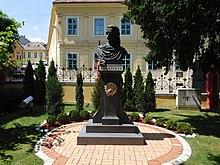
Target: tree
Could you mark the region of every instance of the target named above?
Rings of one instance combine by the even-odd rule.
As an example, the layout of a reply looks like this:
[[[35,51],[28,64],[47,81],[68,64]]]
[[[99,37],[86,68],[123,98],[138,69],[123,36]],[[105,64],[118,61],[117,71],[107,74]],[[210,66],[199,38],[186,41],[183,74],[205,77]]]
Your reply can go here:
[[[40,60],[40,61],[37,68],[36,73],[35,88],[35,95],[34,102],[37,104],[41,105],[45,104],[46,86],[45,80],[46,78],[46,74],[45,67],[42,60]]]
[[[100,101],[102,89],[102,82],[100,77],[99,76],[96,80],[96,85],[93,91],[92,96],[92,102],[95,110],[98,110],[100,106]]]
[[[50,67],[48,69],[48,78],[49,76],[53,77],[57,77],[57,70],[54,64],[53,58],[52,61],[50,63]]]
[[[34,97],[34,84],[33,69],[30,61],[28,61],[28,64],[26,68],[25,69],[25,73],[24,77],[23,84],[24,98],[26,98],[30,96]]]
[[[77,73],[77,77],[76,92],[76,96],[75,94],[76,102],[76,110],[79,112],[83,110],[84,101],[83,88],[83,82],[82,73],[80,72]]]
[[[132,74],[129,67],[126,70],[125,74],[125,78],[123,92],[122,102],[123,104],[123,109],[127,111],[132,111],[134,110],[133,99],[133,91],[132,86],[133,82],[132,78]]]
[[[0,73],[4,73],[14,69],[15,65],[16,65],[15,61],[10,53],[12,53],[16,42],[19,38],[19,36],[17,28],[21,27],[21,25],[12,18],[10,18],[0,10]]]
[[[133,94],[134,102],[134,106],[137,112],[138,111],[142,112],[144,111],[143,106],[143,93],[144,89],[143,78],[142,73],[139,66],[138,67],[135,74],[134,83]]]
[[[52,60],[48,69],[48,75],[46,85],[46,109],[49,115],[56,116],[62,112],[64,108],[62,102],[63,102],[64,92],[62,85],[59,81],[57,75],[57,70],[54,65],[54,61]]]
[[[150,0],[143,0],[139,1],[133,0],[125,0],[124,4],[128,6],[128,11],[125,15],[125,19],[129,18],[138,25],[139,25],[143,33],[143,37],[146,41],[146,45],[150,48],[150,52],[145,59],[149,62],[150,60],[158,61],[158,67],[166,66],[166,72],[168,71],[170,66],[174,61],[179,65],[182,70],[187,70],[188,67],[193,68],[196,61],[198,61],[202,67],[203,71],[206,72],[212,63],[216,62],[219,69],[220,59],[220,4],[218,0],[208,0],[204,1],[200,0],[169,0],[171,1],[163,0],[154,1]]]
[[[152,76],[152,73],[150,72],[148,72],[146,80],[145,88],[144,93],[144,117],[146,113],[147,112],[151,112],[155,110],[156,108],[156,100],[155,96],[154,83]]]

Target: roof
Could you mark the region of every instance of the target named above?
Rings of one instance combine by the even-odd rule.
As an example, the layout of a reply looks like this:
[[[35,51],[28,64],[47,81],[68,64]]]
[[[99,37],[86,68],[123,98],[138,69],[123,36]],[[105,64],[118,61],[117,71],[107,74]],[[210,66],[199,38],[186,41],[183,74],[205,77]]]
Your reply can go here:
[[[52,3],[120,3],[124,1],[125,0],[56,0]]]
[[[44,48],[44,43],[40,42],[31,42],[27,44],[24,46],[25,51],[26,50],[46,50],[45,46]]]
[[[25,45],[31,42],[26,38],[24,37],[26,36],[21,35],[19,38],[19,42],[21,45]]]

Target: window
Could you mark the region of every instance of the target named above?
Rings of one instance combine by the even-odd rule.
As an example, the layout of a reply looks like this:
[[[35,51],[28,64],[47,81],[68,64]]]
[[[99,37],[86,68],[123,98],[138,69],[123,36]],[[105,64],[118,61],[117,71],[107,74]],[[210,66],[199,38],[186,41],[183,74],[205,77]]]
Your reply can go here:
[[[157,68],[157,62],[151,61],[152,62],[148,62],[148,70],[156,70]]]
[[[174,71],[180,71],[181,70],[179,65],[175,64],[174,65]]]
[[[131,67],[131,54],[127,53],[129,54],[125,55],[124,56],[122,59],[123,65],[122,63],[123,67],[124,70],[129,67],[130,69]]]
[[[72,18],[67,18],[67,35],[78,35],[78,18],[76,17],[70,17]]]
[[[39,56],[42,60],[43,55],[43,51],[42,53],[41,51]]]
[[[23,59],[25,59],[26,58],[25,53],[24,51],[23,54],[22,60]]]
[[[37,58],[37,52],[34,52],[34,58]]]
[[[131,35],[131,20],[129,20],[121,18],[121,35]]]
[[[66,67],[69,69],[77,69],[77,53],[68,52],[67,55],[66,63]]]
[[[31,58],[31,52],[28,52],[28,58]]]
[[[104,35],[104,18],[102,17],[98,17],[100,18],[94,18],[94,35]]]

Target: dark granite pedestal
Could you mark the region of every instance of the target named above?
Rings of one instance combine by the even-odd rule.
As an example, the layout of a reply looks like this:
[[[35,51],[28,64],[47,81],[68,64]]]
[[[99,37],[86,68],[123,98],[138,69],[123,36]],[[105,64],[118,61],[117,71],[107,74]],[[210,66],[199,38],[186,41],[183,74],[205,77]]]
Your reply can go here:
[[[77,145],[111,145],[115,144],[120,145],[141,145],[145,144],[145,140],[143,136],[140,132],[137,126],[134,125],[132,121],[128,119],[127,114],[122,110],[121,97],[121,92],[122,80],[121,75],[123,71],[123,66],[120,64],[108,64],[104,66],[99,66],[99,72],[101,73],[102,83],[102,92],[101,97],[100,108],[94,116],[82,129],[79,134],[77,138]]]

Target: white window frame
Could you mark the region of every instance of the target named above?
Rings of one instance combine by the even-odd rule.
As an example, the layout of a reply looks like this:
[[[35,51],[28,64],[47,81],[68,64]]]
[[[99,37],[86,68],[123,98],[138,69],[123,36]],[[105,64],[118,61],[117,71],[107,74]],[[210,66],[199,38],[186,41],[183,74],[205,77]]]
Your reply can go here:
[[[132,36],[132,24],[130,19],[130,34],[123,34],[122,31],[123,30],[122,27],[122,21],[123,17],[120,17],[120,32],[121,36]]]
[[[31,58],[31,54],[33,53],[29,52],[28,53],[28,58]]]
[[[104,36],[105,34],[105,17],[93,17],[93,35],[96,36]],[[95,34],[95,19],[103,19],[104,23],[103,28],[103,34]]]
[[[126,57],[128,55],[130,55],[130,62],[129,66],[131,70],[132,68],[132,55],[129,51],[127,55],[125,55],[125,58],[124,57],[122,58],[123,64],[122,64],[125,71],[127,67],[125,67],[129,65],[125,62],[128,60]]]
[[[153,69],[155,68],[152,66],[156,65],[154,63],[154,61],[152,61],[150,65],[148,62],[147,61],[147,65],[145,66],[147,66],[147,70],[151,71],[158,70],[158,68]],[[149,70],[149,64],[150,66],[151,64],[151,68]]]
[[[71,69],[69,70],[74,69],[78,69],[79,64],[78,63],[79,60],[78,59],[79,57],[78,52],[66,52],[66,68]],[[68,59],[69,61],[68,55],[71,54],[73,55],[74,53],[76,56],[76,68],[69,68],[69,63]],[[72,57],[72,59],[73,59],[73,58]]]
[[[70,16],[66,18],[66,35],[69,36],[78,36],[79,34],[79,17],[75,16],[70,17]],[[68,26],[68,20],[71,19],[76,19],[77,24],[75,25],[77,26],[76,29],[76,34],[68,34],[69,29]]]

